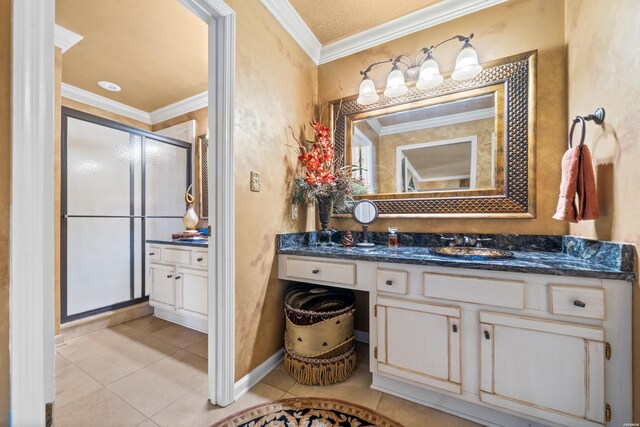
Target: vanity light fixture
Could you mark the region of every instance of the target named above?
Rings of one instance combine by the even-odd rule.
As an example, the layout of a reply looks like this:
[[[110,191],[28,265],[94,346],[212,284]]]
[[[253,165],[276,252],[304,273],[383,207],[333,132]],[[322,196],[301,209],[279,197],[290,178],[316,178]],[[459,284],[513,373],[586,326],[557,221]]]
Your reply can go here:
[[[387,79],[387,84],[383,93],[386,97],[391,98],[401,96],[407,93],[408,89],[405,80],[416,81],[416,89],[425,90],[434,88],[441,84],[444,79],[440,72],[438,64],[433,56],[433,50],[450,41],[455,40],[464,43],[456,59],[455,69],[450,77],[455,80],[465,80],[473,78],[482,71],[482,67],[479,63],[475,48],[471,45],[470,40],[474,37],[473,33],[468,36],[457,35],[430,47],[421,48],[413,61],[405,55],[401,55],[394,59],[374,63],[359,73],[364,77],[360,85],[357,103],[361,105],[368,105],[377,102],[379,98],[374,85],[368,74],[373,68],[382,64],[392,63],[392,67]],[[408,69],[403,73],[399,66],[401,64]]]
[[[106,90],[114,92],[118,92],[121,91],[121,87],[118,85],[112,82],[106,81],[99,81],[98,84],[100,87]]]

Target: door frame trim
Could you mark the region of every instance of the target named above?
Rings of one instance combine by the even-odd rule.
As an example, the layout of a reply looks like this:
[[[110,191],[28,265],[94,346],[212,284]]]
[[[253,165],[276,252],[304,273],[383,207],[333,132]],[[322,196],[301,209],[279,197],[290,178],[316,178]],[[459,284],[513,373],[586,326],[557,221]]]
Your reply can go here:
[[[12,1],[12,156],[10,238],[10,375],[11,421],[13,425],[45,425],[45,404],[55,400],[54,381],[54,167],[54,35],[55,3],[38,0]],[[209,119],[214,157],[209,173],[210,224],[214,230],[208,256],[214,261],[209,266],[209,337],[209,398],[213,404],[228,405],[234,400],[234,215],[233,136],[235,53],[235,12],[222,0],[181,0],[179,1],[209,25]]]

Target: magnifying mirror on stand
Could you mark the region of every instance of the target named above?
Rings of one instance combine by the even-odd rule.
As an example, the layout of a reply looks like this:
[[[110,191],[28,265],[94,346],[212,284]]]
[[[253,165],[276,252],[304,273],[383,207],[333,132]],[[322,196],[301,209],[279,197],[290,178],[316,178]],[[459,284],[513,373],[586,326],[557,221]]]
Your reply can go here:
[[[363,199],[354,204],[352,212],[353,219],[358,223],[362,225],[363,231],[363,241],[356,244],[357,247],[361,247],[370,248],[375,246],[375,244],[368,241],[368,225],[372,224],[378,217],[379,212],[377,207],[371,200]]]

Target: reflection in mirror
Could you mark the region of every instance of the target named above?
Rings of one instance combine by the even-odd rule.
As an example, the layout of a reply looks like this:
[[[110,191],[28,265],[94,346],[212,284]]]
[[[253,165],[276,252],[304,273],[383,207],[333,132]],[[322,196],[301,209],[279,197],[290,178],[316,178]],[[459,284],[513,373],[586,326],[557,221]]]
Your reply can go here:
[[[369,185],[372,194],[427,192],[494,189],[496,184],[496,109],[495,92],[482,95],[354,121],[351,148],[352,163],[363,168],[356,173]]]

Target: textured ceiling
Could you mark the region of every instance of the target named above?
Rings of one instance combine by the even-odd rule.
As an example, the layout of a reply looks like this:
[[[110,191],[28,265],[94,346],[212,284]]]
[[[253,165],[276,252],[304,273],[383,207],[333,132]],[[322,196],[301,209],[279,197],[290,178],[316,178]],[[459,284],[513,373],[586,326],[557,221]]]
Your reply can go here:
[[[84,37],[80,42],[63,54],[62,67],[62,81],[69,84],[145,111],[151,111],[197,94],[207,90],[207,25],[199,19],[176,0],[56,0],[56,23]],[[101,80],[112,81],[122,87],[122,91],[114,93],[100,88],[96,83]]]
[[[322,44],[327,44],[363,31],[429,6],[440,2],[441,0],[324,0],[289,0],[292,5],[311,30]]]

